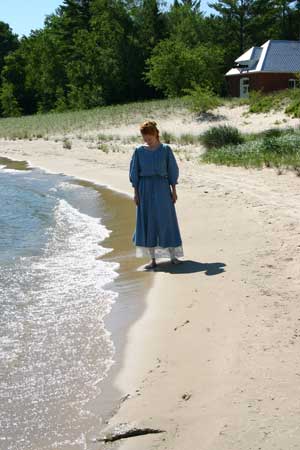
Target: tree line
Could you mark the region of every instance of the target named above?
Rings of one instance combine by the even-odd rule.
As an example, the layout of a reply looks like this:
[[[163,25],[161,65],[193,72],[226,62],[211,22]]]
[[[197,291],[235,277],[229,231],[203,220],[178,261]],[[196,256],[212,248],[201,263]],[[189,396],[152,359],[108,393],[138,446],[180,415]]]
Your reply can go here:
[[[200,0],[176,0],[167,7],[165,2],[157,0],[63,0],[61,6],[52,14],[47,16],[42,29],[33,30],[28,37],[18,37],[5,22],[0,22],[0,116],[5,117],[51,111],[61,111],[69,109],[84,109],[105,105],[154,98],[180,96],[195,85],[207,87],[222,95],[226,93],[224,74],[243,51],[254,45],[260,45],[269,39],[300,39],[300,0],[217,0],[209,3],[214,12],[208,16],[203,13]]]

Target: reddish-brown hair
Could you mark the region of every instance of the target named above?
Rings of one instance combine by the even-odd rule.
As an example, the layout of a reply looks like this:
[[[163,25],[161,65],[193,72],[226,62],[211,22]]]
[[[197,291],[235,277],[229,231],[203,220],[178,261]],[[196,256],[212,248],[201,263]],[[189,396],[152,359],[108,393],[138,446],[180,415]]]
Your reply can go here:
[[[140,131],[142,135],[146,134],[155,135],[158,137],[159,137],[159,130],[158,130],[156,122],[154,121],[149,120],[142,123],[140,127]]]

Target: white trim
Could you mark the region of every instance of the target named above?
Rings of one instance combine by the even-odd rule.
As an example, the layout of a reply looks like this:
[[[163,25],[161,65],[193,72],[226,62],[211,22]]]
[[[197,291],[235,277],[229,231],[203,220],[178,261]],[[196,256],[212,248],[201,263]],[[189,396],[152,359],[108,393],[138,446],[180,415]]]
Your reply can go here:
[[[148,247],[136,246],[136,257],[141,257],[142,258],[146,257],[157,258],[167,258],[180,257],[184,256],[183,250],[183,246],[173,247],[169,247],[165,248],[157,246],[158,247]]]
[[[262,49],[263,49],[259,60],[255,70],[253,71],[258,72],[262,71],[263,65],[265,61],[266,56],[270,46],[271,40],[269,40],[264,44],[262,45]]]
[[[241,77],[240,80],[239,87],[240,85],[239,97],[242,98],[248,98],[249,96],[249,87],[250,81],[249,77]],[[244,82],[247,81],[247,83]]]
[[[238,75],[239,75],[243,73],[236,68],[233,68],[229,70],[225,75],[225,76]]]
[[[283,72],[275,71],[262,71],[250,70],[248,71],[241,72],[235,73],[228,73],[232,71],[230,71],[225,74],[225,76],[234,76],[238,75],[245,76],[245,78],[248,74],[253,73],[261,73],[265,74],[269,73],[278,74],[292,74],[294,73],[290,71],[286,72],[282,71]]]

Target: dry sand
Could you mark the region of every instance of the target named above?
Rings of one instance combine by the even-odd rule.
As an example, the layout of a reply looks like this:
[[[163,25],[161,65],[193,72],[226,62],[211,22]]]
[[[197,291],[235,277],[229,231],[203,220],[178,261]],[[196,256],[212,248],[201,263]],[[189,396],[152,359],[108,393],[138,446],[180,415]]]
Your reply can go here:
[[[129,396],[109,423],[108,429],[124,422],[143,427],[161,428],[165,433],[132,438],[121,441],[120,450],[288,450],[300,448],[300,253],[300,178],[290,172],[279,176],[272,169],[250,170],[199,164],[194,156],[202,150],[195,146],[191,160],[179,160],[181,176],[178,191],[177,211],[183,238],[186,263],[179,266],[162,265],[154,275],[154,284],[147,297],[147,308],[142,318],[133,325],[128,336],[124,365],[116,380],[116,387]],[[119,145],[120,151],[105,153],[74,140],[71,150],[62,149],[62,142],[38,141],[0,141],[0,155],[30,161],[32,165],[90,180],[132,195],[127,173],[132,145]],[[262,116],[250,116],[252,130],[262,129]],[[284,115],[270,120],[293,126],[299,125],[299,121],[282,122]],[[176,123],[176,131],[187,132],[186,120]],[[101,450],[104,444],[88,443],[88,449]],[[265,128],[269,128],[270,118],[266,119]],[[232,110],[221,113],[230,115]],[[239,120],[236,113],[235,125]]]

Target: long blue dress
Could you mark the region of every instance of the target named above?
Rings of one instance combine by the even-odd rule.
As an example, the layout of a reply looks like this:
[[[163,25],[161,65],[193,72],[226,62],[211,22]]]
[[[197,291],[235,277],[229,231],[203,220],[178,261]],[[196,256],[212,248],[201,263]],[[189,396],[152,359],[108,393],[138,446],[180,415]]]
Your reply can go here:
[[[133,236],[133,240],[137,249],[136,256],[146,256],[153,255],[153,249],[156,257],[174,257],[183,256],[182,242],[179,228],[174,204],[172,200],[170,185],[174,185],[178,183],[179,170],[173,153],[170,147],[165,144],[160,144],[158,148],[154,150],[148,149],[147,146],[140,146],[136,148],[131,159],[129,176],[132,186],[137,188],[139,196],[139,204],[136,209],[136,228]]]

